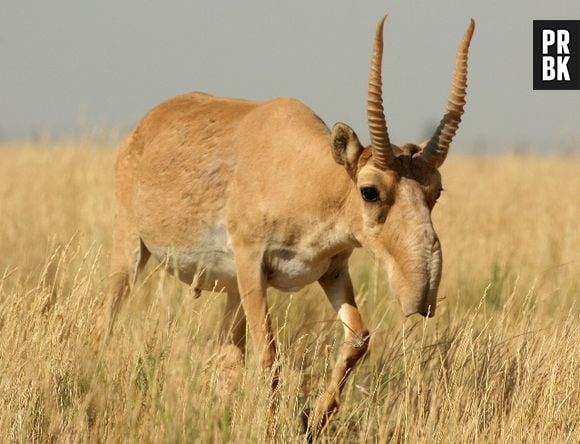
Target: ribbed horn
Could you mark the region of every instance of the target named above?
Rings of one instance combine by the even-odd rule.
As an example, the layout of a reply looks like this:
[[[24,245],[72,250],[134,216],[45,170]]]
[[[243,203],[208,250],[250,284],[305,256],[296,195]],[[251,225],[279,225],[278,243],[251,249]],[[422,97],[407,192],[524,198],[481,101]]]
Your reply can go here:
[[[382,100],[382,66],[383,44],[383,28],[384,22],[387,16],[385,15],[380,20],[377,25],[376,29],[373,52],[369,76],[367,108],[368,123],[369,127],[374,164],[379,168],[385,170],[394,163],[394,155],[390,143],[384,112]]]
[[[455,67],[453,78],[448,99],[447,111],[432,137],[427,143],[420,155],[427,163],[436,168],[440,167],[447,155],[452,140],[456,133],[464,111],[467,83],[468,53],[470,44],[475,27],[475,23],[472,18],[459,46],[456,56]]]

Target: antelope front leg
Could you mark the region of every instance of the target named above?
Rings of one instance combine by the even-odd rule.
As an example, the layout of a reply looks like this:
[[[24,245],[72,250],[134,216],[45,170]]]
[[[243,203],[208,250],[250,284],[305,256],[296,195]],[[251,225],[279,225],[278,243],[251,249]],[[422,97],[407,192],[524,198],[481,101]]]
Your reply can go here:
[[[266,374],[272,373],[272,390],[276,388],[278,380],[278,371],[273,367],[276,355],[276,348],[269,319],[266,295],[267,286],[265,277],[263,273],[261,256],[244,250],[237,250],[236,257],[237,277],[240,297],[251,339],[260,358],[261,367]]]
[[[220,355],[220,359],[222,366],[222,378],[224,394],[229,395],[233,394],[235,390],[238,386],[244,361],[246,338],[246,320],[237,288],[229,288],[227,292],[227,299],[226,304],[220,337],[221,346]]]
[[[334,268],[324,275],[319,282],[337,313],[345,331],[345,341],[341,348],[332,374],[330,383],[323,394],[319,398],[309,422],[309,436],[314,436],[321,430],[330,416],[338,407],[340,394],[350,373],[357,362],[365,353],[368,347],[369,333],[365,327],[355,301],[353,289],[345,260],[339,269]]]
[[[274,419],[277,407],[275,392],[278,385],[279,376],[277,366],[275,365],[276,349],[269,318],[266,296],[267,287],[262,265],[262,256],[247,250],[237,248],[235,252],[238,285],[241,302],[246,316],[246,323],[248,327],[251,339],[255,347],[256,352],[260,354],[260,362],[265,378],[271,378],[271,390],[268,410],[266,416],[266,434],[263,440],[270,442],[275,434]]]

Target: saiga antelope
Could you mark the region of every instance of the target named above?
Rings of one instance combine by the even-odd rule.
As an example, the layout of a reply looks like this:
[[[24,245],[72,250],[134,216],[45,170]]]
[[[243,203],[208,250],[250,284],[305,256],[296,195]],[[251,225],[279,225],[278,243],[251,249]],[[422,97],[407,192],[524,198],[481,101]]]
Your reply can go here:
[[[226,343],[237,348],[242,358],[245,350],[246,323],[263,368],[272,370],[274,386],[278,376],[273,366],[277,351],[268,316],[266,292],[269,286],[286,291],[295,291],[318,280],[344,327],[345,337],[329,385],[317,402],[309,424],[315,434],[338,405],[338,397],[351,370],[367,349],[370,335],[358,312],[348,268],[348,259],[354,248],[365,247],[387,268],[392,291],[399,299],[405,315],[434,316],[442,266],[442,252],[430,215],[442,188],[439,168],[444,161],[463,114],[466,94],[468,51],[475,25],[472,19],[459,46],[446,112],[432,137],[422,144],[395,145],[390,142],[382,104],[382,81],[383,17],[377,25],[370,71],[367,105],[371,144],[364,148],[352,128],[339,122],[330,130],[308,107],[296,99],[280,98],[259,102],[193,93],[172,98],[148,112],[120,149],[116,165],[116,219],[114,227],[110,290],[105,310],[105,335],[109,334],[126,291],[152,254],[197,291],[223,289],[227,294],[224,327]]]

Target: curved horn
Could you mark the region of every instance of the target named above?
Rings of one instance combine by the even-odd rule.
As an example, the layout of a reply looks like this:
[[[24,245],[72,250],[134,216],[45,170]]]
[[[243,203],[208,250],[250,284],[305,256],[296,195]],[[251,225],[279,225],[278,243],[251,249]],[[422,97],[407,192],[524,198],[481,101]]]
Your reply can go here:
[[[372,58],[369,77],[367,105],[367,112],[372,150],[372,154],[375,165],[379,168],[384,170],[394,163],[394,155],[390,145],[382,101],[382,72],[383,36],[383,28],[384,22],[387,16],[385,15],[379,21],[376,28],[373,53]]]
[[[448,99],[447,111],[433,135],[426,145],[420,155],[428,164],[436,168],[440,167],[447,155],[450,144],[458,129],[464,109],[467,85],[468,52],[471,40],[475,27],[475,23],[472,18],[459,46],[456,56],[455,69]]]

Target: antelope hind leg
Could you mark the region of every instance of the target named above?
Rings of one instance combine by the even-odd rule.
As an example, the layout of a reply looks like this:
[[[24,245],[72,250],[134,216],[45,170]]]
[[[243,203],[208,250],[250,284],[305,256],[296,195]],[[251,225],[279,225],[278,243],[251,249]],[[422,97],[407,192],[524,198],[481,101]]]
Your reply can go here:
[[[115,224],[113,236],[113,243],[109,279],[109,284],[106,297],[101,305],[97,327],[98,331],[97,343],[102,347],[106,344],[112,332],[117,315],[130,289],[134,284],[138,274],[144,267],[150,255],[138,234],[127,225],[123,225],[123,221],[118,219]]]

